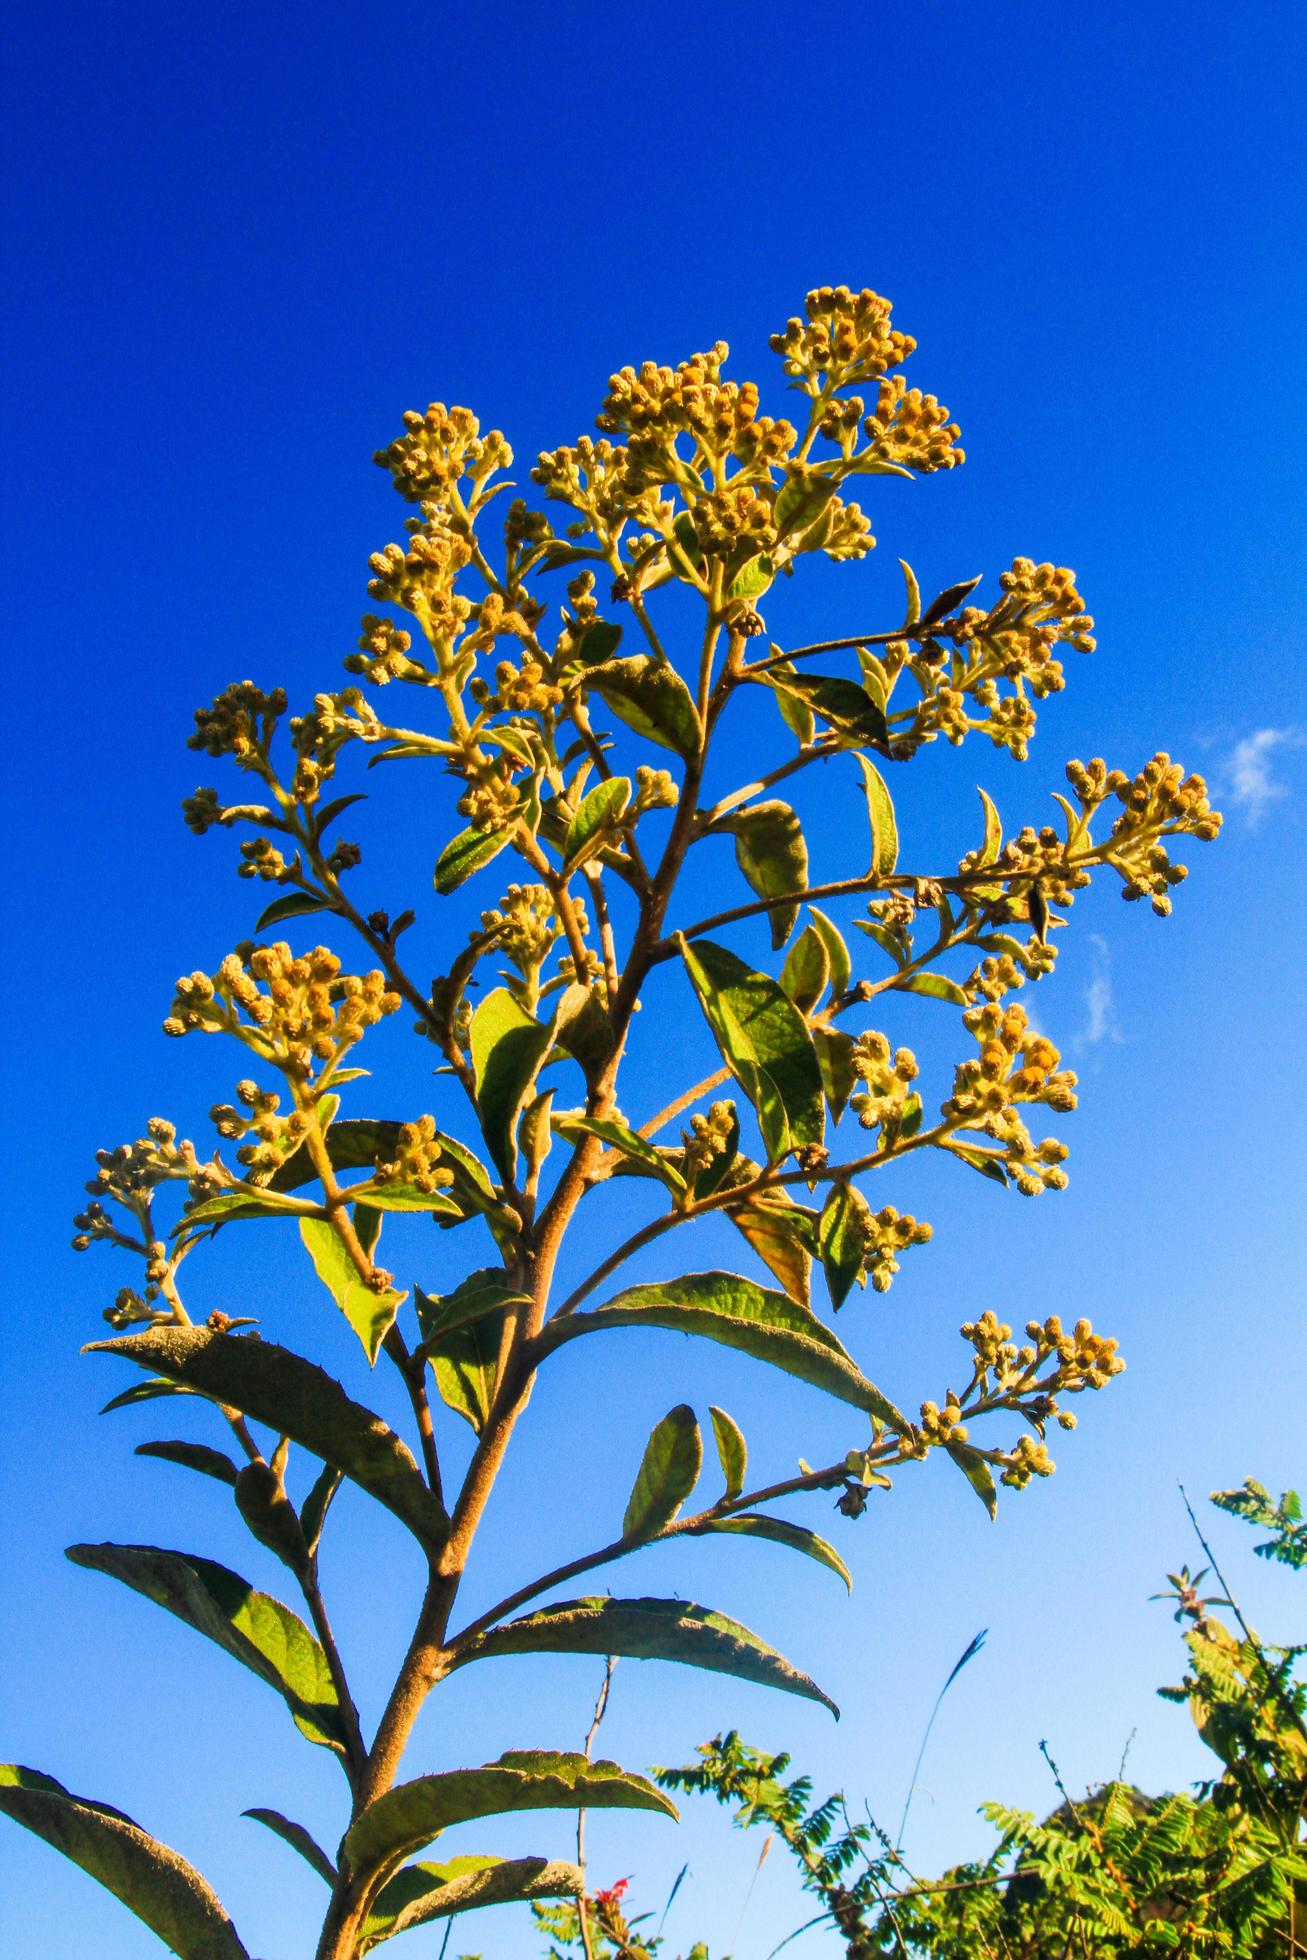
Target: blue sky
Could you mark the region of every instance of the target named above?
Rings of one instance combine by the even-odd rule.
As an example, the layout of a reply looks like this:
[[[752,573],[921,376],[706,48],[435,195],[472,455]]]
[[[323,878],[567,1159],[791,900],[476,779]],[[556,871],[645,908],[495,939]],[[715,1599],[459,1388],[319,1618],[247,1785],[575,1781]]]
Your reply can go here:
[[[627,1570],[641,1588],[706,1599],[755,1626],[831,1689],[845,1719],[691,1671],[622,1665],[604,1747],[633,1766],[678,1759],[730,1724],[896,1819],[926,1712],[955,1655],[982,1624],[990,1641],[947,1705],[925,1766],[908,1852],[926,1872],[983,1844],[978,1802],[1048,1803],[1043,1736],[1072,1785],[1114,1773],[1131,1733],[1130,1774],[1154,1787],[1200,1774],[1203,1751],[1153,1687],[1179,1673],[1178,1634],[1146,1596],[1192,1548],[1176,1487],[1303,1482],[1301,902],[1307,738],[1303,593],[1303,14],[1294,4],[882,5],[807,17],[768,1],[683,8],[159,7],[112,13],[53,2],[9,30],[5,221],[18,301],[6,320],[10,703],[5,1531],[4,1750],[132,1813],[203,1868],[263,1960],[299,1960],[318,1881],[238,1812],[270,1803],[332,1837],[337,1794],[259,1683],[60,1554],[75,1539],[157,1540],[222,1558],[274,1586],[214,1489],[130,1453],[164,1428],[148,1409],[96,1417],[123,1375],[76,1352],[127,1273],[65,1248],[91,1154],[166,1112],[197,1136],[231,1066],[212,1044],[167,1045],[157,1032],[177,972],[215,964],[254,916],[227,837],[190,838],[176,811],[198,774],[184,743],[193,707],[245,674],[299,697],[335,684],[358,627],[367,553],[397,534],[400,510],[369,458],[408,406],[463,401],[529,457],[587,427],[614,366],[730,340],[735,366],[785,401],[766,340],[817,282],[875,286],[921,343],[909,379],[940,394],[963,424],[967,468],[868,499],[880,547],[867,564],[801,585],[768,624],[793,640],[894,618],[900,554],[931,590],[1022,553],[1074,566],[1099,628],[1024,767],[979,747],[923,755],[900,807],[905,862],[947,866],[968,845],[978,779],[1014,825],[1041,816],[1071,754],[1135,767],[1161,745],[1208,774],[1229,821],[1162,923],[1103,889],[1082,906],[1037,1014],[1084,1078],[1067,1194],[1032,1205],[933,1169],[887,1195],[937,1225],[887,1298],[850,1305],[840,1332],[899,1399],[939,1392],[965,1317],[1085,1312],[1120,1337],[1131,1368],[1058,1447],[1059,1475],[985,1517],[959,1480],[928,1464],[856,1526],[833,1519],[855,1594],[761,1546],[650,1554]],[[632,1336],[602,1356],[568,1357],[534,1405],[486,1532],[485,1597],[523,1576],[523,1536],[564,1556],[606,1534],[650,1425],[675,1400],[726,1403],[779,1468],[845,1439],[829,1409],[733,1357]],[[631,1872],[655,1905],[688,1859],[668,1938],[760,1957],[804,1912],[776,1858],[747,1895],[759,1846],[699,1809],[682,1826],[595,1824],[595,1880]],[[414,1742],[414,1771],[580,1738],[597,1681],[581,1660],[470,1670],[459,1713],[429,1712]],[[51,1852],[15,1830],[0,1837],[0,1941],[12,1952],[134,1960],[158,1944]],[[327,1577],[373,1713],[416,1589],[407,1550],[362,1502],[343,1509]],[[381,784],[360,827],[387,903],[417,902],[433,972],[452,929],[424,895],[449,819],[448,787],[411,775]],[[370,1392],[287,1247],[215,1250],[206,1304],[265,1311]],[[1300,1637],[1292,1577],[1259,1567],[1239,1527],[1215,1526],[1259,1627]],[[840,864],[854,793],[824,784],[803,808],[817,856]],[[378,1092],[427,1097],[399,1029],[377,1044]],[[487,1916],[463,1942],[501,1960],[532,1950],[521,1922]],[[564,1818],[472,1846],[564,1850]],[[631,1102],[655,1108],[664,1058],[637,1064]],[[394,1239],[420,1281],[428,1239]]]

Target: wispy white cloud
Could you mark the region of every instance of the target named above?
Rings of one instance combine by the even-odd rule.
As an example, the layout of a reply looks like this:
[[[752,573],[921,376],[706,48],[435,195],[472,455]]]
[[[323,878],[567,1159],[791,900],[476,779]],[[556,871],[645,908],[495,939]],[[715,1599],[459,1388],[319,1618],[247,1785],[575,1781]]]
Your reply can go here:
[[[1288,793],[1288,786],[1276,775],[1273,764],[1278,751],[1303,747],[1307,740],[1302,730],[1294,727],[1267,727],[1255,731],[1237,742],[1226,759],[1224,772],[1229,784],[1228,795],[1233,804],[1244,812],[1249,826],[1256,829],[1270,806]]]
[[[1121,1043],[1124,1039],[1118,1020],[1111,977],[1111,958],[1108,943],[1100,934],[1090,934],[1090,940],[1094,950],[1094,960],[1090,980],[1082,996],[1086,1014],[1085,1022],[1075,1037],[1077,1048],[1091,1047],[1106,1041]]]

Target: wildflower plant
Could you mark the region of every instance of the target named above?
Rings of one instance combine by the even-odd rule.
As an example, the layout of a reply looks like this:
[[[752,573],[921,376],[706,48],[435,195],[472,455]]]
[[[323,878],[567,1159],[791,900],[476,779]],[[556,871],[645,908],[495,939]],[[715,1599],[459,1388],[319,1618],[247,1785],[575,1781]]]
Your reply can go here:
[[[528,497],[513,495],[508,442],[461,407],[414,410],[378,458],[408,509],[404,536],[372,556],[368,611],[343,684],[293,716],[284,691],[241,680],[197,713],[191,747],[229,772],[185,801],[190,829],[239,833],[237,872],[267,899],[246,942],[178,981],[163,1027],[170,1037],[222,1036],[214,1148],[155,1118],[138,1141],[101,1153],[74,1244],[110,1243],[139,1263],[93,1348],[145,1372],[116,1402],[185,1394],[207,1400],[227,1448],[160,1439],[149,1452],[228,1483],[250,1533],[285,1566],[308,1618],[201,1555],[119,1545],[73,1547],[75,1561],[121,1580],[218,1643],[282,1694],[303,1736],[337,1756],[346,1786],[345,1833],[330,1853],[272,1809],[254,1813],[314,1866],[327,1887],[317,1960],[352,1960],[405,1929],[488,1902],[586,1895],[577,1866],[549,1857],[412,1862],[447,1826],[521,1808],[672,1807],[655,1785],[604,1760],[531,1750],[400,1779],[418,1711],[481,1658],[562,1652],[683,1660],[826,1702],[825,1692],[746,1627],[685,1600],[561,1593],[652,1542],[748,1533],[848,1574],[841,1552],[770,1505],[821,1491],[855,1519],[901,1468],[940,1453],[985,1502],[1053,1470],[1044,1437],[1123,1367],[1112,1338],[1050,1316],[1014,1330],[989,1310],[965,1325],[961,1375],[910,1413],[867,1375],[809,1294],[814,1270],[834,1311],[866,1284],[884,1294],[932,1228],[874,1195],[883,1167],[929,1151],[1028,1197],[1064,1187],[1067,1147],[1044,1128],[1076,1107],[1076,1079],[1014,997],[1050,972],[1070,907],[1099,871],[1164,916],[1184,875],[1175,840],[1217,835],[1204,783],[1160,753],[1132,770],[1072,761],[1057,823],[1004,832],[986,793],[974,846],[955,865],[921,866],[900,848],[896,784],[924,748],[977,736],[1022,759],[1041,703],[1064,688],[1064,653],[1092,650],[1092,624],[1071,571],[1018,556],[983,601],[972,578],[925,598],[907,565],[901,617],[804,646],[777,645],[764,624],[769,595],[817,559],[856,564],[875,544],[855,490],[960,466],[959,430],[946,409],[897,373],[915,346],[874,292],[815,290],[772,342],[797,402],[792,420],[762,413],[758,387],[726,377],[727,347],[613,375],[592,436],[539,456]],[[670,1329],[726,1345],[837,1399],[848,1411],[849,1445],[832,1461],[750,1480],[742,1430],[723,1409],[709,1411],[721,1478],[702,1490],[702,1413],[678,1404],[655,1426],[613,1536],[466,1620],[458,1603],[487,1504],[529,1395],[551,1392],[551,1358],[571,1341],[631,1327]],[[428,1576],[422,1608],[378,1726],[365,1735],[319,1582],[319,1548],[340,1483],[350,1479],[404,1524]],[[253,1222],[299,1235],[326,1312],[343,1312],[369,1366],[394,1370],[412,1414],[408,1441],[262,1321],[209,1310],[185,1263],[213,1237]],[[436,903],[479,878],[488,901],[466,945],[437,937],[439,976],[408,956],[417,910],[380,910],[341,823],[362,793],[341,780],[357,760],[452,776],[459,820],[434,859]],[[206,1882],[120,1814],[13,1767],[0,1804],[96,1874],[187,1960],[235,1960],[246,1951]],[[649,1114],[623,1102],[623,1070],[650,977],[672,970],[720,1050],[720,1066]],[[822,765],[864,791],[868,830],[851,863],[816,865],[785,785]],[[420,1077],[439,1076],[440,1109],[369,1113],[359,1051],[401,1015],[416,1030]],[[669,1242],[667,1278],[623,1284],[626,1261],[706,1218],[730,1223],[751,1272],[683,1271]],[[566,1292],[555,1282],[565,1246],[604,1243],[606,1193],[616,1177],[644,1179],[651,1215]],[[957,1018],[954,1074],[934,1083],[894,1030],[905,994]],[[381,1228],[391,1212],[433,1219],[429,1273],[399,1277],[383,1264]],[[704,917],[683,901],[685,867],[729,839],[739,880]],[[722,733],[746,728],[751,779],[723,780]],[[349,954],[279,935],[327,932]]]

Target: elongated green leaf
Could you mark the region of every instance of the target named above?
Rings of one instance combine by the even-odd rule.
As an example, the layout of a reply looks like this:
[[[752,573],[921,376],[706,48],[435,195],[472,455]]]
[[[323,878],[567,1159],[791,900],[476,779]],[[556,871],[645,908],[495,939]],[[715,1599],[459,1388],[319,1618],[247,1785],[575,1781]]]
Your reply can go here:
[[[810,1305],[811,1224],[806,1212],[775,1197],[761,1197],[727,1209],[728,1218],[792,1299],[805,1309]]]
[[[328,900],[316,894],[301,892],[293,892],[274,901],[260,914],[255,926],[256,933],[261,933],[268,928],[289,919],[335,909]]]
[[[742,1432],[727,1412],[713,1405],[710,1412],[717,1450],[725,1482],[725,1495],[729,1500],[738,1497],[743,1489],[747,1460],[747,1446]]]
[[[684,1177],[654,1146],[618,1118],[592,1118],[570,1112],[561,1112],[552,1119],[552,1126],[556,1133],[573,1142],[581,1135],[594,1135],[625,1158],[632,1159],[645,1166],[677,1195],[684,1195],[687,1189]]]
[[[844,1111],[857,1080],[854,1064],[855,1045],[852,1037],[842,1030],[828,1027],[813,1027],[812,1036],[820,1069],[824,1095],[833,1121],[838,1123]]]
[[[979,861],[981,865],[989,865],[995,862],[1002,847],[1003,837],[1001,821],[996,807],[986,791],[978,786],[978,794],[982,802],[985,836],[983,850]]]
[[[785,1546],[806,1555],[836,1573],[851,1591],[851,1576],[843,1560],[831,1545],[814,1532],[784,1520],[751,1513],[738,1513],[732,1516],[714,1520],[704,1529],[712,1531],[759,1537]]]
[[[902,939],[883,925],[880,921],[858,919],[853,922],[854,926],[873,940],[900,969],[908,963],[908,952]]]
[[[579,1752],[513,1751],[482,1767],[424,1776],[394,1788],[376,1800],[352,1824],[343,1842],[343,1854],[356,1872],[367,1873],[390,1860],[421,1850],[451,1825],[498,1814],[539,1809],[610,1808],[652,1810],[677,1818],[675,1806],[647,1780],[604,1758],[591,1763]]]
[[[867,1244],[872,1223],[871,1209],[865,1197],[851,1184],[836,1184],[831,1189],[818,1224],[818,1242],[832,1306],[837,1310],[842,1306],[854,1282],[864,1276]]]
[[[803,1017],[773,979],[752,969],[730,951],[707,940],[680,943],[682,954],[699,1002],[724,1059],[755,1108],[770,1162],[780,1162],[794,1150],[822,1142],[825,1114],[820,1070],[811,1037]]]
[[[428,1192],[415,1185],[396,1183],[369,1192],[365,1201],[366,1207],[376,1212],[421,1212],[459,1218],[465,1215],[462,1206],[443,1190]]]
[[[905,626],[916,625],[921,616],[921,601],[919,584],[913,570],[906,562],[900,558],[899,562],[904,576],[906,591],[906,599]]]
[[[510,828],[486,831],[469,828],[460,833],[442,850],[436,865],[434,877],[435,889],[440,895],[448,895],[494,859],[509,843],[512,833]]]
[[[300,1202],[274,1192],[231,1191],[219,1194],[187,1209],[173,1229],[175,1237],[202,1225],[263,1217],[289,1217],[303,1215],[303,1208]]]
[[[615,1040],[612,1026],[597,989],[573,982],[560,995],[552,1026],[552,1038],[580,1064],[587,1082],[591,1084],[613,1053]]]
[[[618,1599],[604,1596],[557,1603],[456,1645],[454,1668],[484,1657],[530,1653],[578,1653],[673,1661],[728,1674],[824,1703],[838,1717],[838,1708],[812,1681],[740,1623],[712,1610],[687,1601],[652,1598]]]
[[[263,1807],[254,1807],[243,1811],[243,1815],[262,1824],[298,1852],[329,1887],[334,1886],[336,1874],[330,1860],[306,1828],[288,1819],[276,1810]]]
[[[161,1459],[188,1468],[234,1487],[238,1476],[237,1466],[226,1453],[202,1444],[183,1441],[155,1441],[137,1445],[135,1455]]]
[[[596,854],[603,845],[614,841],[618,824],[629,804],[632,784],[627,777],[619,776],[600,781],[584,796],[569,825],[564,846],[565,865],[570,870],[576,870]]]
[[[931,972],[921,972],[912,975],[901,982],[901,990],[944,1001],[954,1005],[965,1007],[970,1004],[967,994],[958,984],[942,974]]]
[[[309,1740],[343,1753],[344,1738],[338,1701],[324,1652],[303,1622],[279,1601],[255,1589],[231,1570],[207,1559],[146,1546],[80,1544],[67,1549],[71,1562],[116,1578],[199,1631],[282,1694],[300,1730]]]
[[[788,475],[778,494],[774,508],[774,522],[779,534],[786,535],[795,532],[802,534],[820,517],[837,493],[838,485],[832,478],[807,475],[800,470],[797,474]]]
[[[179,1854],[153,1838],[118,1810],[71,1794],[53,1778],[16,1764],[0,1764],[0,1810],[36,1834],[97,1880],[183,1960],[250,1960],[231,1922],[210,1886]]]
[[[327,1513],[343,1479],[340,1471],[328,1463],[319,1473],[300,1508],[300,1526],[309,1555],[316,1552],[325,1524]]]
[[[317,1273],[357,1335],[371,1365],[375,1363],[381,1345],[406,1294],[389,1289],[378,1291],[364,1283],[336,1227],[327,1220],[300,1218],[299,1231]]]
[[[815,719],[808,703],[798,695],[788,692],[780,682],[786,676],[794,677],[796,670],[791,662],[779,663],[772,671],[777,683],[771,690],[781,718],[802,745],[810,743],[815,735]],[[773,643],[771,649],[773,657],[780,651]]]
[[[802,1014],[810,1014],[824,993],[829,975],[829,957],[825,940],[815,926],[808,925],[796,940],[787,955],[780,978],[780,986]]]
[[[939,593],[922,615],[918,623],[922,627],[932,626],[952,613],[982,581],[983,574],[967,580],[960,581]]]
[[[388,1161],[394,1157],[401,1124],[396,1120],[359,1118],[333,1121],[327,1135],[327,1148],[334,1170],[364,1169],[373,1173],[377,1160]],[[473,1153],[455,1139],[439,1133],[442,1166],[454,1175],[453,1191],[463,1214],[484,1210],[494,1193],[488,1174]],[[275,1191],[291,1191],[313,1180],[317,1174],[306,1152],[300,1151],[278,1169],[271,1182]],[[450,1202],[443,1192],[429,1200],[424,1194],[421,1209],[432,1209],[443,1222]],[[387,1206],[385,1194],[368,1200],[374,1209],[400,1208]],[[405,1187],[396,1187],[401,1198]]]
[[[508,1307],[529,1304],[529,1296],[509,1284],[505,1271],[499,1267],[488,1267],[472,1272],[447,1296],[428,1296],[419,1288],[414,1290],[424,1349],[439,1342],[444,1335],[463,1325],[501,1313]]]
[[[776,690],[800,702],[841,738],[841,746],[871,745],[884,749],[888,743],[888,730],[883,710],[863,687],[841,677],[819,675],[785,666],[768,670],[764,680]]]
[[[502,1309],[494,1314],[467,1320],[435,1335],[425,1344],[442,1401],[469,1423],[479,1437],[488,1418],[493,1398],[504,1313]]]
[[[100,1412],[107,1413],[138,1403],[168,1396],[197,1393],[185,1385],[162,1378],[156,1378],[132,1386],[116,1395],[104,1405]]]
[[[599,694],[611,711],[638,734],[689,759],[697,753],[703,735],[696,706],[683,680],[669,663],[644,654],[608,661],[586,671],[585,686]]]
[[[308,1549],[298,1516],[287,1495],[281,1478],[271,1465],[262,1461],[250,1461],[239,1471],[235,1489],[235,1501],[242,1519],[253,1536],[276,1556],[301,1581],[307,1576],[309,1565]]]
[[[813,1314],[780,1292],[769,1291],[736,1274],[708,1272],[661,1283],[630,1287],[599,1308],[552,1319],[538,1338],[538,1350],[546,1353],[567,1340],[607,1327],[656,1326],[677,1332],[696,1334],[750,1354],[879,1417],[892,1429],[904,1434],[911,1427],[890,1401],[862,1375],[833,1332]]]
[[[84,1351],[120,1356],[264,1423],[337,1468],[399,1517],[429,1551],[439,1551],[447,1534],[447,1515],[424,1481],[410,1452],[376,1414],[351,1400],[336,1381],[302,1357],[274,1343],[192,1327],[163,1326],[113,1340],[90,1344]]]
[[[805,889],[808,881],[808,853],[799,818],[790,806],[779,799],[770,799],[731,813],[721,821],[721,828],[734,833],[736,860],[748,884],[759,897],[770,898]],[[768,914],[773,949],[785,944],[798,917],[798,901],[790,905],[773,907]]]
[[[896,818],[892,801],[881,774],[865,756],[858,752],[856,759],[862,772],[872,839],[871,873],[878,876],[887,876],[893,872],[897,864],[899,844]]]
[[[692,1407],[682,1404],[674,1408],[656,1425],[649,1438],[623,1518],[623,1537],[634,1539],[646,1539],[672,1521],[692,1493],[701,1473],[703,1453],[700,1431]]]
[[[736,571],[728,586],[727,597],[733,599],[753,600],[768,590],[775,578],[775,569],[772,559],[765,555],[758,555]]]
[[[997,1492],[994,1478],[989,1465],[982,1455],[965,1444],[954,1443],[946,1445],[947,1453],[958,1466],[984,1505],[991,1519],[997,1517]]]
[[[567,1862],[533,1857],[508,1860],[474,1855],[460,1856],[444,1864],[424,1862],[403,1867],[382,1889],[360,1932],[360,1952],[367,1953],[384,1940],[431,1921],[481,1907],[543,1898],[580,1896],[585,1880],[580,1868]]]
[[[978,1147],[968,1147],[951,1140],[947,1146],[959,1160],[982,1175],[1004,1187],[1008,1185],[1008,1174],[1001,1156],[990,1150]]]
[[[578,650],[579,657],[589,666],[600,664],[612,658],[622,638],[622,626],[609,622],[595,620],[586,628],[579,641]]]
[[[470,1041],[481,1124],[491,1157],[507,1183],[515,1179],[517,1158],[516,1126],[552,1039],[549,1027],[534,1020],[506,987],[489,993],[472,1015]]]

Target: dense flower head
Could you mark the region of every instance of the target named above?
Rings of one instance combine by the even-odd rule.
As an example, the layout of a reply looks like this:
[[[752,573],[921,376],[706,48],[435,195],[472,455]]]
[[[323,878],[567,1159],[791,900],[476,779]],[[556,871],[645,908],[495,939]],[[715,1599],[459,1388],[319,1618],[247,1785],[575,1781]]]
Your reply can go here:
[[[472,545],[437,525],[425,525],[411,536],[407,548],[393,542],[369,558],[372,575],[367,588],[371,598],[400,606],[417,618],[430,642],[445,649],[464,627],[472,609],[472,602],[454,591],[455,580],[471,561]]]
[[[410,1186],[428,1194],[448,1187],[454,1182],[453,1173],[441,1165],[442,1150],[434,1118],[429,1113],[412,1122],[398,1125],[392,1146],[379,1151],[375,1163],[375,1176],[380,1183]]]
[[[907,387],[901,376],[882,379],[875,406],[862,425],[874,459],[927,473],[951,469],[965,462],[965,452],[956,446],[962,432],[935,396]],[[825,420],[821,431],[828,433]]]
[[[816,392],[823,380],[836,388],[878,378],[904,361],[914,351],[916,340],[890,326],[891,303],[867,288],[856,294],[847,286],[824,287],[808,292],[803,318],[792,318],[781,332],[771,336],[770,347],[781,356],[785,372]]]
[[[445,498],[465,474],[480,479],[512,464],[512,452],[500,430],[491,430],[481,438],[478,419],[469,409],[435,402],[423,413],[411,409],[403,414],[404,434],[374,454],[374,461],[389,472],[399,495],[414,503]]]
[[[265,759],[278,719],[286,712],[287,696],[281,687],[266,692],[247,680],[227,686],[208,707],[195,710],[195,729],[187,741],[187,747],[205,752],[211,757],[230,756],[242,767],[258,768]]]
[[[893,1052],[888,1038],[881,1031],[865,1031],[855,1041],[852,1058],[854,1073],[862,1087],[852,1095],[850,1102],[863,1129],[895,1130],[903,1120],[905,1105],[913,1092],[912,1086],[919,1072],[915,1056],[905,1047]]]
[[[1063,1113],[1076,1108],[1075,1074],[1059,1068],[1060,1054],[1049,1040],[1032,1029],[1022,1008],[989,1003],[967,1010],[962,1019],[979,1044],[979,1057],[957,1065],[952,1096],[941,1106],[944,1117],[954,1127],[982,1133],[1001,1145],[1003,1158],[1017,1188],[1027,1196],[1048,1188],[1063,1189],[1068,1179],[1061,1167],[1066,1155],[1065,1147],[1050,1139],[1036,1146],[1018,1112],[1018,1104],[1041,1104]]]
[[[284,941],[272,945],[246,946],[227,956],[213,976],[197,971],[178,980],[174,1001],[163,1031],[176,1037],[194,1031],[231,1033],[296,1078],[308,1078],[315,1062],[334,1065],[368,1028],[399,1009],[401,999],[378,969],[362,976],[342,974],[340,959],[323,946],[297,957]]]

